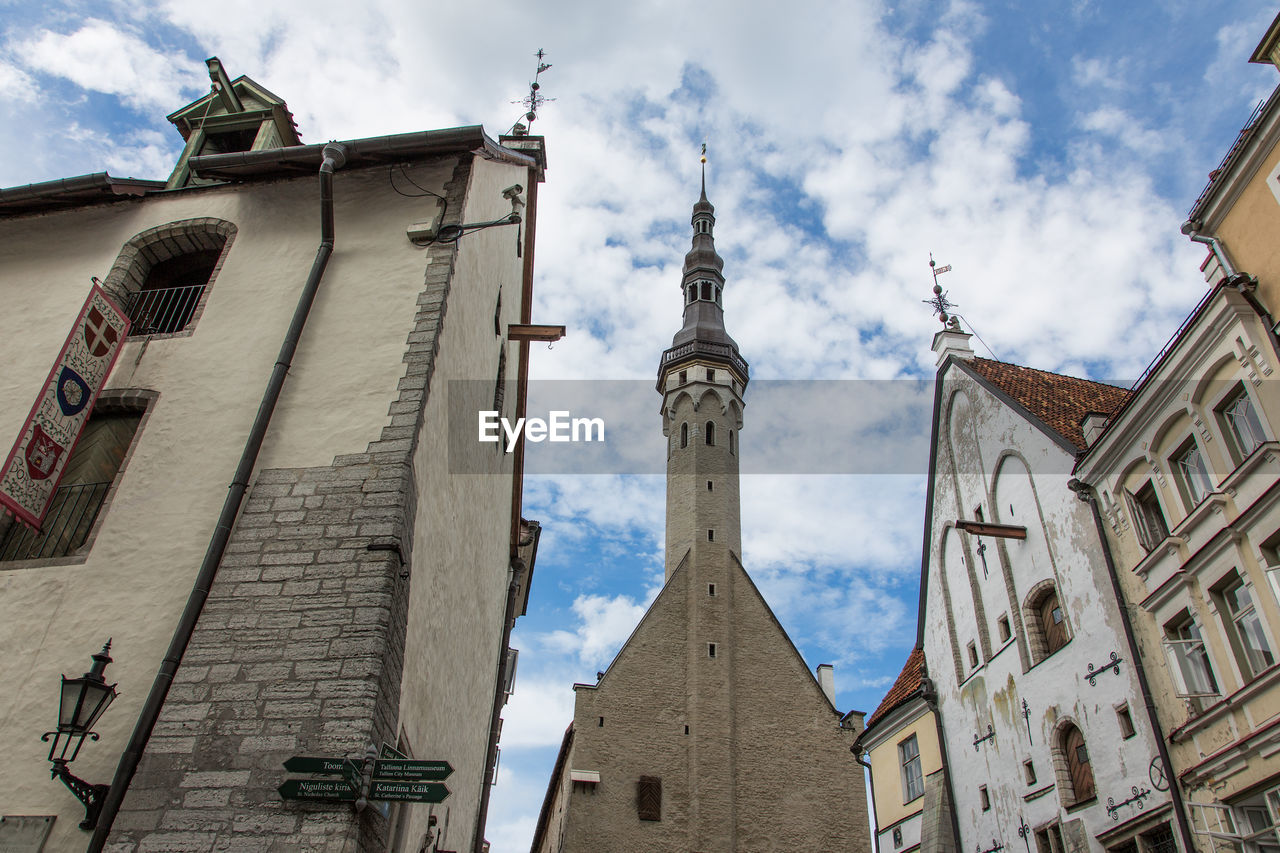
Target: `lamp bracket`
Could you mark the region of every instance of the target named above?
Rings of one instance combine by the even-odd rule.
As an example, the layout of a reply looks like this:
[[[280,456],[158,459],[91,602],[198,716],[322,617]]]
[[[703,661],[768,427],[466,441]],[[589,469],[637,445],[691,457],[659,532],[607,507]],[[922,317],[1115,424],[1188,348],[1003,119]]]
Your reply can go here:
[[[71,773],[67,768],[65,759],[54,759],[51,774],[53,778],[60,779],[64,784],[85,807],[86,811],[85,819],[78,825],[81,830],[92,830],[96,828],[98,818],[109,789],[110,785],[89,783]]]

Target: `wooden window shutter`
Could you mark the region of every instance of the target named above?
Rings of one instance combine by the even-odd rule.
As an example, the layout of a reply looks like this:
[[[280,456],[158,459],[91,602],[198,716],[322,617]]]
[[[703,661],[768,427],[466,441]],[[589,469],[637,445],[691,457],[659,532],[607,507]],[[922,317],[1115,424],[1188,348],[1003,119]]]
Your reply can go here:
[[[661,821],[661,810],[662,786],[660,777],[650,776],[640,776],[637,785],[637,806],[639,820]]]

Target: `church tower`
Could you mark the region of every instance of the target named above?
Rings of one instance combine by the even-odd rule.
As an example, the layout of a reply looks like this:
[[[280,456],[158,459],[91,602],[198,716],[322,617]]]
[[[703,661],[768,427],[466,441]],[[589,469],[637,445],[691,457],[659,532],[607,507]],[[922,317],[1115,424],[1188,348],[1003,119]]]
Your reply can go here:
[[[738,460],[748,366],[724,326],[724,265],[714,245],[715,210],[707,198],[704,178],[701,196],[692,209],[692,247],[685,258],[681,283],[684,322],[660,360],[657,384],[667,445],[667,519],[664,587],[608,669],[592,684],[575,684],[575,719],[566,734],[535,831],[532,853],[660,850],[729,853],[752,851],[870,851],[870,836],[862,768],[849,751],[862,726],[861,712],[838,713],[830,681],[819,684],[742,566]]]
[[[685,557],[702,564],[724,561],[725,553],[741,554],[738,448],[738,435],[742,427],[743,395],[748,379],[748,366],[724,326],[723,294],[724,290],[723,263],[714,246],[714,208],[707,198],[704,179],[701,197],[692,209],[693,245],[686,255],[681,285],[685,321],[661,359],[658,376],[658,390],[662,395],[663,431],[668,440],[665,572],[668,580]]]

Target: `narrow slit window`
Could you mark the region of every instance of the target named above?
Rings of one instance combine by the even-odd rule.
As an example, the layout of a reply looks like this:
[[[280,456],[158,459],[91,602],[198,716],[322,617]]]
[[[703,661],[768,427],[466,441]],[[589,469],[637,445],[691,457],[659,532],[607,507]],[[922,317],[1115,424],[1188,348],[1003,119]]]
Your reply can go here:
[[[714,541],[714,530],[709,528],[708,533],[708,541]]]
[[[1135,736],[1136,732],[1128,705],[1124,704],[1116,709],[1117,718],[1122,738],[1127,739]]]
[[[715,643],[708,643],[708,653],[710,658],[715,658],[717,654],[717,648]]]
[[[688,447],[688,423],[682,423],[680,433],[680,446],[683,450]]]
[[[713,583],[708,584],[708,592],[709,596],[716,596],[716,585]]]
[[[705,442],[707,446],[715,446],[715,426],[714,422],[707,422],[705,429]]]

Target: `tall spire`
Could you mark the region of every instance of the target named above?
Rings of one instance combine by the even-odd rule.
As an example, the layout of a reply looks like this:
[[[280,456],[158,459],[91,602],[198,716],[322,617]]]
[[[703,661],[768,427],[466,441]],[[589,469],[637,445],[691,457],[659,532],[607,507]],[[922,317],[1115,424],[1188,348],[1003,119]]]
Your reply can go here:
[[[666,574],[669,579],[680,564],[687,564],[699,583],[724,583],[722,573],[728,553],[741,554],[738,466],[738,437],[743,425],[744,392],[748,381],[748,365],[724,327],[722,261],[714,246],[714,208],[706,195],[704,150],[701,194],[692,212],[692,246],[685,258],[682,281],[684,323],[663,355],[658,374],[658,390],[663,396],[663,431],[669,442],[667,491]]]
[[[713,206],[707,197],[705,167],[706,161],[704,144],[702,159],[701,194],[692,211],[692,245],[685,257],[681,287],[684,297],[684,324],[673,338],[673,349],[695,340],[732,348],[732,356],[739,359],[737,345],[724,329],[723,294],[725,283],[723,275],[723,260],[716,251],[714,240],[715,215]]]

